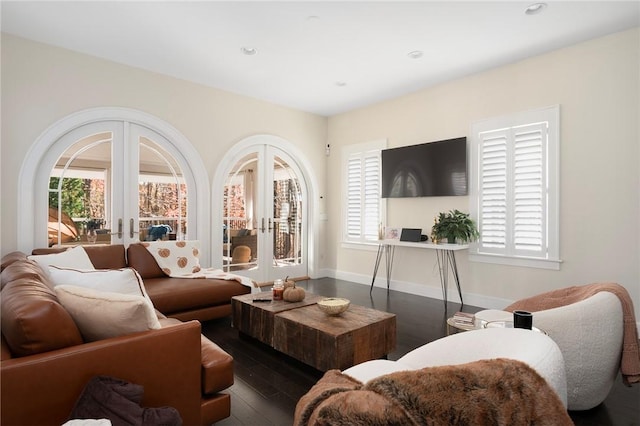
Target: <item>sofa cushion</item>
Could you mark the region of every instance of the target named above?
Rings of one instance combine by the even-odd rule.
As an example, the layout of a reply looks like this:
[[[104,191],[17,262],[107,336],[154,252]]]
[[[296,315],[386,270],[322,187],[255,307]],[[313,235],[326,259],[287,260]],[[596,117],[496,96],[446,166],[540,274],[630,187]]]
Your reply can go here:
[[[167,277],[167,276],[158,265],[153,256],[140,242],[136,244],[131,244],[127,249],[127,258],[128,266],[132,267],[137,270],[141,277],[145,280],[149,278],[154,278]]]
[[[233,357],[226,352],[213,342],[203,335],[201,335],[201,373],[202,393],[206,395],[209,394],[214,394],[223,390],[233,385],[234,380],[233,369]],[[159,319],[162,328],[174,326],[182,323],[182,321],[172,318],[163,318]]]
[[[197,309],[219,305],[229,304],[232,297],[250,292],[250,288],[234,280],[206,279],[172,278],[171,277],[158,278],[144,279],[145,287],[156,308],[167,316],[177,312],[189,311]]]
[[[9,282],[14,281],[20,278],[29,278],[35,280],[40,280],[52,289],[51,283],[47,275],[39,265],[35,262],[27,259],[25,254],[23,260],[14,262],[5,267],[0,274],[0,280],[1,284],[0,288],[2,288]]]
[[[66,285],[58,285],[54,288],[59,300],[75,321],[83,337],[88,341],[94,341],[136,332],[161,328],[154,310],[143,296],[101,291],[82,287]]]
[[[8,266],[16,261],[21,260],[25,260],[27,257],[27,255],[19,251],[14,251],[2,257],[0,269],[0,273],[2,271]]]
[[[125,248],[124,244],[109,244],[105,245],[94,245],[84,246],[85,250],[91,261],[96,269],[119,269],[127,267]]]
[[[45,284],[41,281],[30,278],[21,278],[7,283],[1,292],[0,311],[2,333],[12,353],[16,356],[23,356],[45,352],[83,343],[82,337],[73,319],[58,301],[54,292]]]
[[[118,269],[127,267],[125,248],[123,244],[101,244],[97,245],[87,245],[83,247],[95,269]],[[32,255],[45,255],[63,252],[67,250],[67,247],[52,247],[48,248],[37,248],[32,250]]]
[[[43,255],[34,255],[28,256],[28,258],[37,262],[47,274],[48,272],[48,266],[51,265],[70,268],[87,270],[96,269],[82,246],[77,246],[59,253],[55,253]]]
[[[202,379],[202,394],[211,394],[219,392],[233,385],[234,381],[233,368],[233,357],[227,353],[216,344],[203,335],[201,337]]]
[[[4,336],[1,336],[0,341],[0,361],[4,361],[12,358],[12,355],[9,347]]]

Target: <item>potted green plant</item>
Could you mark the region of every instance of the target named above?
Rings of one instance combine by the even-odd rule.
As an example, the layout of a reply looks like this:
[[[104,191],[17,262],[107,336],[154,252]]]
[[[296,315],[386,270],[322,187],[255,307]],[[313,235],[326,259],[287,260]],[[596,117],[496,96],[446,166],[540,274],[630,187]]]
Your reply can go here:
[[[462,243],[475,241],[479,238],[479,233],[475,223],[470,217],[469,213],[464,213],[456,209],[446,212],[442,212],[434,219],[434,223],[431,234],[432,240],[436,243],[446,238],[448,243]]]

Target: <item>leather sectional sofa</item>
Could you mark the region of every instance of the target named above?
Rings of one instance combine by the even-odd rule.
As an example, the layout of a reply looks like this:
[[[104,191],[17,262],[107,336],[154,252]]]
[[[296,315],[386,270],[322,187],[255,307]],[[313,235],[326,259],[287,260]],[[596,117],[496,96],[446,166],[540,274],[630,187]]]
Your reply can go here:
[[[236,295],[245,294],[251,292],[249,288],[235,281],[211,279],[192,279],[168,277],[160,268],[154,258],[141,243],[129,245],[127,249],[122,245],[105,245],[83,246],[96,269],[114,269],[132,267],[138,272],[143,280],[147,292],[153,302],[155,308],[167,316],[184,321],[193,320],[205,321],[231,315],[231,298]],[[43,248],[32,250],[34,255],[55,253],[64,250],[59,248]]]
[[[168,278],[159,268],[153,257],[142,245],[135,244],[126,249],[123,245],[89,246],[85,249],[96,269],[135,268],[143,279],[146,290],[157,311],[161,328],[88,342],[84,341],[78,328],[69,314],[58,301],[48,276],[39,265],[20,252],[13,252],[2,258],[1,287],[1,303],[2,327],[0,377],[1,385],[1,424],[6,425],[29,425],[62,424],[67,420],[84,387],[96,375],[110,376],[143,386],[144,392],[141,407],[171,406],[179,410],[184,425],[211,424],[230,415],[230,396],[222,392],[233,384],[233,357],[202,335],[199,321],[227,316],[230,312],[230,300],[232,296],[250,292],[249,288],[235,281],[200,279]],[[37,249],[34,254],[52,253],[52,249]]]

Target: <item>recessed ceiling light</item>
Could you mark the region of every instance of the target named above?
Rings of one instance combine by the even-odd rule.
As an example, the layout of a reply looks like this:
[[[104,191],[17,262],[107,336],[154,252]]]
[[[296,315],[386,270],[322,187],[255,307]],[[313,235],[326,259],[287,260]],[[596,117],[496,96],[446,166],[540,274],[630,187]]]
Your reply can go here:
[[[257,51],[255,48],[251,47],[242,47],[241,50],[242,53],[246,55],[254,55],[258,52]]]
[[[547,7],[547,3],[534,3],[530,5],[525,9],[525,14],[530,15],[536,14],[541,12],[541,11]]]
[[[410,52],[407,54],[409,58],[416,59],[420,58],[423,56],[423,52],[418,50],[416,50],[411,52]]]
[[[335,85],[339,87],[343,87],[347,85],[347,83],[343,81],[337,81],[336,80]]]

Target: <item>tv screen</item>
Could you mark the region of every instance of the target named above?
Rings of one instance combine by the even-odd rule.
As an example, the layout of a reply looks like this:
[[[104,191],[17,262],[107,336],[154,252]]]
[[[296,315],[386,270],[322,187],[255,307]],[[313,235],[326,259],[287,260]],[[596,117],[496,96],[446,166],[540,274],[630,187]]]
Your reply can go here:
[[[446,196],[458,196],[467,195],[467,154],[466,137],[457,138],[384,150],[382,152],[382,198]]]

